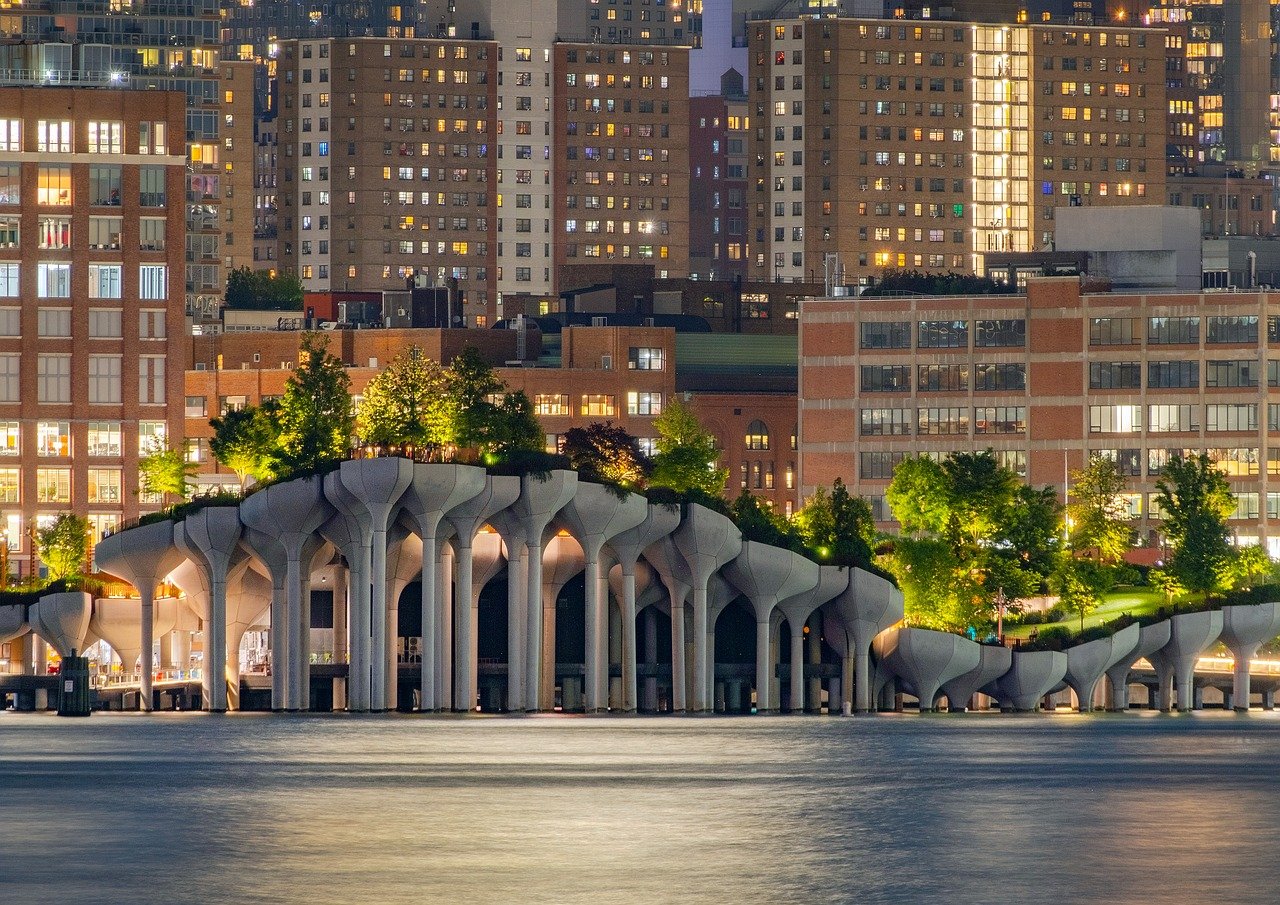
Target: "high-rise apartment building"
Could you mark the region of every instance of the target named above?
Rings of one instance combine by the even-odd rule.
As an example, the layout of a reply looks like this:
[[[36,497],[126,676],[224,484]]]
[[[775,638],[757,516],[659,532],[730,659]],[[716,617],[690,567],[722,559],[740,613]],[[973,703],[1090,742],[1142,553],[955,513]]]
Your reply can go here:
[[[753,277],[820,278],[836,258],[845,282],[865,281],[889,269],[981,271],[984,254],[1052,247],[1055,206],[1140,204],[1164,195],[1164,32],[1147,29],[1000,25],[821,18],[753,23],[749,29],[750,163],[749,210],[751,217]]]
[[[452,288],[458,316],[480,326],[502,316],[501,293],[547,298],[560,287],[557,269],[600,260],[653,264],[660,277],[685,275],[688,267],[688,49],[681,47],[560,42],[529,46],[448,37],[391,40],[367,38],[285,42],[281,49],[280,108],[274,128],[276,256],[279,266],[297,273],[308,291],[401,289],[407,280]],[[264,191],[258,191],[259,227],[268,221]]]
[[[690,228],[689,270],[691,275],[701,279],[745,278],[747,273],[747,238],[746,215],[747,181],[747,135],[750,120],[740,74],[731,69],[723,77],[721,94],[692,98],[690,102],[690,140],[689,204]]]
[[[192,220],[186,257],[186,309],[210,314],[221,302],[227,264],[223,250],[229,225],[223,221],[226,173],[222,131],[226,115],[240,115],[226,108],[223,77],[220,67],[220,5],[218,0],[174,0],[160,4],[119,3],[114,0],[90,0],[69,4],[54,0],[4,4],[0,14],[0,33],[10,39],[0,45],[0,67],[9,83],[82,84],[183,91],[187,100],[185,129],[169,138],[176,147],[185,141],[191,183],[182,197],[189,206]],[[245,85],[245,101],[252,101],[251,86]],[[240,242],[248,247],[248,233]]]
[[[170,335],[182,333],[184,321],[183,279],[186,226],[183,198],[189,186],[183,140],[186,96],[181,92],[71,87],[0,88],[0,528],[8,538],[13,572],[27,573],[31,565],[31,529],[68,510],[88,518],[95,538],[163,501],[139,495],[138,458],[181,431],[182,353],[171,353]]]
[[[280,110],[275,124],[277,265],[298,275],[308,291],[404,289],[407,279],[456,287],[457,312],[473,323],[484,316],[496,280],[497,224],[499,213],[497,65],[498,49],[494,42],[451,39],[343,39],[285,42],[281,49]]]

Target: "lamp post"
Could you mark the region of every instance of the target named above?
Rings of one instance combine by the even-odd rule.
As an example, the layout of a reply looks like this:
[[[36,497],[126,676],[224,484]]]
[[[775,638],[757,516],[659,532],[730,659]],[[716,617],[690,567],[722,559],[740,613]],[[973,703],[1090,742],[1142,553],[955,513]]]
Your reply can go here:
[[[993,601],[997,614],[997,638],[1002,645],[1004,641],[1003,632],[1003,616],[1007,608],[1009,601],[1002,587],[998,589]]]
[[[9,541],[7,528],[0,526],[0,591],[7,587],[9,576]]]

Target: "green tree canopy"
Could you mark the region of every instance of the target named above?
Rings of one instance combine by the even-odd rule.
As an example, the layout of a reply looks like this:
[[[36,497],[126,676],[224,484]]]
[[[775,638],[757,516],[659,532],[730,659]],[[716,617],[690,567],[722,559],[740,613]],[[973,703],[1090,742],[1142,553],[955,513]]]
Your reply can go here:
[[[903,589],[908,614],[914,623],[953,630],[990,621],[996,596],[1003,590],[1006,598],[1013,601],[1039,592],[1052,568],[1060,540],[1061,508],[1051,488],[1035,489],[1026,486],[989,451],[956,453],[939,462],[923,456],[901,462],[885,495],[903,534],[893,540],[893,550],[881,559]]]
[[[649,464],[640,449],[638,439],[625,430],[609,421],[592,423],[585,427],[570,428],[564,435],[564,453],[581,476],[589,480],[599,480],[629,488],[639,487],[645,479]]]
[[[774,511],[768,502],[751,494],[748,490],[743,490],[730,506],[730,515],[744,539],[760,542],[806,554],[810,552],[791,522]]]
[[[870,544],[876,533],[870,505],[862,498],[851,495],[841,479],[837,478],[830,492],[819,486],[793,518],[792,524],[804,542],[824,562],[847,566],[866,566],[871,563],[872,557]]]
[[[187,461],[182,451],[165,443],[155,442],[147,452],[139,460],[140,490],[145,493],[159,494],[178,497],[185,500],[190,493],[190,480],[195,474],[195,466]]]
[[[546,442],[543,429],[535,414],[533,403],[521,389],[505,394],[495,408],[484,447],[489,454],[499,459],[517,457],[544,451]]]
[[[322,468],[343,459],[348,453],[354,425],[348,375],[341,362],[327,352],[328,338],[318,333],[308,333],[303,337],[298,366],[290,378],[278,409],[279,434],[271,459],[271,469],[279,477],[286,478],[298,472]]]
[[[1228,482],[1206,453],[1186,457],[1176,456],[1169,460],[1156,483],[1157,502],[1164,514],[1162,529],[1174,550],[1168,568],[1189,591],[1210,592],[1220,588],[1232,554],[1226,520],[1235,511],[1235,501]]]
[[[245,310],[302,311],[304,290],[298,278],[290,273],[261,270],[255,271],[243,266],[228,273],[224,298],[227,308]]]
[[[681,493],[697,491],[713,496],[723,495],[729,470],[716,468],[719,451],[714,436],[704,428],[694,413],[678,399],[672,399],[654,421],[656,452],[649,481],[650,486],[669,488]]]
[[[243,486],[248,478],[261,482],[272,478],[272,454],[277,438],[276,403],[268,403],[261,406],[249,406],[228,410],[223,416],[209,420],[215,432],[210,444],[212,452],[221,464],[235,473]]]
[[[88,556],[90,524],[85,518],[66,512],[59,514],[47,527],[37,529],[36,536],[39,555],[47,568],[49,580],[54,580],[83,575]]]
[[[1132,545],[1134,533],[1127,507],[1121,495],[1127,489],[1127,483],[1115,460],[1094,454],[1083,469],[1071,472],[1071,485],[1067,510],[1070,528],[1070,543],[1075,552],[1094,551],[1101,562],[1119,562]]]
[[[450,373],[415,345],[398,354],[367,386],[355,421],[356,436],[362,444],[381,447],[409,446],[429,451],[435,456],[456,440],[455,410],[450,390]]]
[[[506,388],[493,369],[474,346],[468,346],[449,364],[449,390],[455,417],[455,429],[457,446],[467,448],[490,448],[495,441],[495,432],[498,428],[497,422],[501,417],[499,398]]]

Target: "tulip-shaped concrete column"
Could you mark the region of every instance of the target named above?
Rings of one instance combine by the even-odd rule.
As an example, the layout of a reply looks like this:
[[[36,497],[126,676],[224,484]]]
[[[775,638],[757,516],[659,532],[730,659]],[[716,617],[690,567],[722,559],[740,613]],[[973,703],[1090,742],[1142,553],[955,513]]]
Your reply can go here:
[[[420,684],[420,709],[426,711],[446,709],[450,704],[446,694],[443,657],[439,655],[451,640],[441,637],[445,616],[442,610],[444,596],[436,588],[440,522],[452,509],[481,495],[487,489],[484,469],[466,465],[439,463],[419,463],[412,466],[412,478],[405,490],[402,503],[423,542],[423,566],[421,574],[421,596],[422,654]]]
[[[529,571],[525,548],[523,523],[510,507],[490,515],[488,523],[499,535],[507,566],[507,683],[506,710],[512,712],[523,711],[525,707],[525,668],[527,657]]]
[[[847,702],[856,712],[863,713],[872,710],[874,704],[871,685],[870,652],[873,639],[879,634],[902,620],[904,613],[904,599],[901,591],[885,578],[859,568],[853,568],[847,590],[835,600],[835,606],[846,637],[846,652],[844,656],[842,702],[831,702],[832,712],[840,712],[842,703]]]
[[[481,489],[471,498],[456,504],[446,511],[444,517],[454,532],[454,545],[457,558],[457,575],[455,651],[454,709],[465,712],[475,709],[477,694],[477,634],[479,593],[500,566],[500,545],[495,535],[487,535],[483,541],[477,541],[477,534],[488,519],[515,502],[520,492],[520,479],[515,476],[486,476]],[[475,557],[477,543],[483,544],[483,555],[494,554],[485,560],[482,569],[478,571]]]
[[[771,615],[779,602],[815,588],[819,579],[819,566],[807,558],[788,550],[753,541],[742,541],[739,555],[723,567],[723,576],[750,600],[756,617],[756,674],[757,712],[762,713],[776,709],[777,702],[771,700],[773,669],[771,653]],[[695,696],[700,699],[705,693],[705,672],[695,672]],[[705,648],[705,624],[700,645]],[[702,583],[705,616],[705,579]],[[700,641],[695,633],[695,645]],[[695,631],[697,610],[695,605]]]
[[[245,554],[240,545],[243,528],[236,507],[212,506],[196,511],[175,527],[174,540],[177,548],[203,569],[209,588],[209,604],[205,622],[204,680],[205,686],[205,708],[214,712],[225,712],[227,708],[227,690],[225,668],[227,659],[226,622],[227,578],[232,568]]]
[[[27,618],[26,607],[19,605],[11,605],[9,606],[0,606],[0,644],[9,642],[27,633],[30,628]]]
[[[899,628],[886,631],[875,638],[874,645],[882,666],[898,678],[918,697],[920,713],[932,711],[941,686],[948,682],[977,668],[981,657],[979,645],[961,636],[919,628]]]
[[[557,599],[566,584],[579,573],[584,571],[585,559],[581,545],[575,538],[565,532],[554,532],[550,527],[543,545],[542,568],[542,586],[540,594],[542,605],[542,639],[543,651],[538,710],[553,710],[554,702],[556,652],[555,648]],[[588,666],[584,657],[584,677]]]
[[[1036,710],[1041,698],[1062,681],[1067,669],[1067,654],[1056,651],[1014,651],[1010,669],[995,683],[994,692],[1000,703],[1002,711],[1027,712]]]
[[[671,709],[675,712],[686,711],[685,605],[690,593],[694,579],[684,558],[677,549],[673,533],[663,537],[646,549],[644,555],[660,576],[668,594],[671,623],[672,675]]]
[[[1194,709],[1194,667],[1201,653],[1218,639],[1223,629],[1223,612],[1219,610],[1191,613],[1180,613],[1171,618],[1171,630],[1169,643],[1159,652],[1172,669],[1177,691],[1177,706],[1180,712]],[[1162,701],[1162,705],[1167,707],[1169,701]]]
[[[715,682],[716,652],[716,627],[720,616],[730,603],[740,596],[738,589],[728,582],[720,573],[716,572],[712,574],[708,581],[707,606],[707,632],[706,653],[707,661],[706,678],[707,688],[705,692],[708,710],[716,711]]]
[[[615,536],[636,528],[647,520],[649,507],[645,498],[632,493],[621,494],[616,490],[592,483],[580,482],[575,493],[560,513],[559,518],[581,545],[585,562],[586,579],[585,596],[585,708],[587,712],[601,712],[608,709],[609,651],[608,647],[607,570],[602,574],[600,567],[600,548]]]
[[[1140,627],[1136,624],[1132,624],[1118,631],[1109,637],[1099,639],[1072,647],[1066,652],[1068,661],[1065,676],[1066,683],[1075,693],[1078,711],[1087,712],[1093,709],[1094,691],[1098,682],[1105,673],[1119,662],[1126,659],[1137,647],[1140,639]]]
[[[254,567],[259,565],[252,558],[246,558],[232,569],[228,577],[226,601],[226,645],[227,649],[226,668],[228,691],[228,710],[239,710],[241,676],[240,649],[244,636],[252,626],[262,624],[263,619],[269,612],[274,595],[272,582]]]
[[[948,712],[962,712],[968,708],[973,697],[979,690],[997,681],[1008,671],[1012,664],[1012,649],[997,645],[980,645],[980,659],[977,667],[943,684],[942,689],[948,700]]]
[[[85,647],[89,645],[88,637],[93,636],[105,640],[119,656],[125,672],[132,672],[137,669],[141,654],[142,614],[138,601],[131,598],[100,598],[94,601]],[[153,602],[153,620],[152,625],[154,637],[160,638],[172,631],[177,622],[180,603],[176,598],[161,598]]]
[[[786,617],[791,630],[790,647],[789,712],[803,712],[805,708],[804,691],[805,635],[804,628],[811,615],[821,606],[847,590],[850,579],[850,570],[842,567],[824,565],[819,567],[818,583],[812,588],[780,602],[779,608]]]
[[[43,595],[29,609],[29,620],[32,630],[63,658],[77,656],[85,647],[85,639],[89,631],[89,625],[92,614],[92,600],[89,594],[82,592],[63,592]]]
[[[310,574],[321,543],[316,533],[334,514],[334,508],[325,500],[321,477],[308,477],[270,486],[248,497],[241,505],[241,519],[249,530],[246,540],[268,568],[273,586],[271,630],[272,652],[272,709],[308,709],[310,694],[310,626],[309,609]]]
[[[542,639],[542,554],[544,534],[549,523],[573,497],[578,488],[577,473],[565,470],[553,470],[547,476],[523,475],[521,495],[509,510],[523,530],[527,560],[526,623],[525,645],[524,704],[527,710],[538,710],[541,691],[543,646]],[[520,703],[511,701],[510,709],[517,709]]]
[[[489,581],[500,572],[505,562],[501,537],[496,531],[485,530],[476,533],[469,551],[470,566],[466,574],[470,580],[467,597],[460,596],[463,582],[459,582],[458,606],[468,605],[459,623],[457,678],[455,684],[455,708],[462,712],[474,711],[478,706],[478,648],[479,600]],[[464,574],[460,565],[460,575]]]
[[[694,654],[692,709],[696,712],[707,711],[707,636],[708,616],[707,585],[710,575],[738,556],[743,549],[742,537],[735,524],[726,516],[696,504],[688,504],[682,522],[673,534],[676,549],[685,560],[691,579],[693,614]],[[744,562],[738,571],[744,579],[764,589],[770,586],[770,576],[776,577],[780,564],[790,560],[766,557],[757,561],[762,570],[758,576],[752,576],[756,557]],[[813,586],[816,582],[816,565],[812,581],[807,587],[804,577],[780,587],[783,593],[771,595],[765,590],[762,602],[772,596],[777,600]],[[768,612],[761,614],[757,605],[757,635],[764,638],[764,658],[768,660]],[[793,567],[805,572],[799,564],[792,563]],[[759,648],[756,661],[761,662]],[[769,699],[766,689],[763,700]],[[759,627],[763,618],[764,628]]]
[[[1280,603],[1270,602],[1260,604],[1223,607],[1223,623],[1220,638],[1232,652],[1234,659],[1234,673],[1232,697],[1234,709],[1240,711],[1249,711],[1251,692],[1250,664],[1260,645],[1280,634]]]
[[[415,532],[405,525],[403,519],[392,525],[388,533],[387,574],[385,597],[387,601],[386,638],[384,646],[387,660],[385,668],[386,684],[385,694],[388,707],[395,710],[398,703],[399,673],[398,645],[399,641],[399,599],[405,588],[414,581],[419,579],[423,571],[423,542]]]
[[[141,707],[145,712],[153,709],[153,685],[154,593],[157,584],[180,563],[182,557],[174,545],[174,523],[167,521],[159,521],[107,536],[95,547],[94,558],[98,568],[123,579],[133,585],[140,595],[139,648],[141,655]]]
[[[623,711],[634,712],[638,706],[638,690],[636,678],[636,624],[637,606],[636,568],[643,551],[659,538],[674,531],[680,520],[680,509],[676,506],[649,504],[643,520],[637,525],[616,534],[607,542],[616,557],[621,580],[620,587],[615,589],[615,595],[620,602],[622,634]]]
[[[413,463],[403,457],[384,458],[347,461],[324,478],[324,495],[339,513],[320,530],[342,551],[350,566],[349,610],[350,614],[351,650],[349,710],[386,710],[386,536],[392,516],[413,476]],[[433,671],[424,638],[423,669],[425,676]]]
[[[1129,698],[1128,675],[1136,661],[1143,658],[1149,658],[1168,644],[1171,636],[1171,624],[1167,619],[1156,623],[1140,627],[1138,641],[1133,650],[1108,669],[1106,673],[1112,690],[1112,710],[1124,712],[1129,708]]]

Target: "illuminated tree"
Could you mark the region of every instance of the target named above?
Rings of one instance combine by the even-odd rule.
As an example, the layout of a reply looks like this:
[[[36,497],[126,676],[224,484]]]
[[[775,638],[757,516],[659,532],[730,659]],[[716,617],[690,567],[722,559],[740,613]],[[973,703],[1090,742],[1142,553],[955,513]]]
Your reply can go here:
[[[1134,533],[1127,507],[1121,495],[1126,490],[1127,483],[1116,462],[1112,459],[1094,455],[1083,469],[1072,472],[1068,508],[1071,547],[1077,552],[1094,551],[1101,562],[1119,562],[1132,545]]]
[[[792,524],[806,544],[824,562],[849,566],[857,565],[865,566],[871,562],[870,543],[876,532],[869,504],[861,498],[851,495],[841,479],[837,478],[829,494],[825,488],[819,487],[792,519]]]
[[[570,428],[564,435],[564,453],[581,476],[589,480],[599,480],[631,488],[639,486],[645,480],[648,463],[640,449],[637,438],[609,421],[592,423],[585,427]]]
[[[356,417],[355,432],[361,444],[384,447],[409,446],[432,451],[437,454],[455,441],[455,412],[451,397],[449,373],[415,345],[400,354],[367,385]]]
[[[502,430],[498,423],[504,415],[501,410],[501,399],[506,387],[475,347],[468,346],[449,364],[449,393],[455,420],[454,427],[458,447],[482,449],[492,447],[496,441],[495,432]]]
[[[54,581],[83,574],[88,555],[90,526],[87,519],[68,513],[61,513],[48,526],[37,530],[36,539],[39,555],[47,569],[49,579]]]
[[[190,490],[190,479],[195,475],[195,466],[187,461],[182,451],[159,441],[154,441],[148,452],[139,459],[140,490],[144,493],[170,495],[186,499]]]
[[[249,477],[259,482],[270,479],[273,475],[271,466],[273,449],[277,439],[276,404],[268,403],[261,406],[248,406],[227,411],[225,415],[209,420],[215,432],[210,444],[211,450],[220,463],[234,472],[243,486]]]
[[[1169,569],[1188,590],[1206,592],[1219,589],[1232,553],[1228,540],[1229,535],[1226,520],[1235,511],[1235,501],[1228,482],[1206,453],[1186,457],[1174,456],[1164,467],[1156,484],[1158,505],[1164,514],[1162,529],[1174,550]]]
[[[303,337],[298,366],[290,378],[278,411],[279,434],[271,458],[271,469],[282,479],[302,471],[318,470],[341,460],[348,454],[354,425],[348,376],[341,362],[327,352],[328,338],[319,333],[308,333]]]
[[[705,430],[694,413],[679,400],[673,399],[654,421],[656,453],[652,460],[653,466],[649,482],[652,487],[665,487],[680,492],[698,491],[713,496],[723,495],[729,470],[715,467],[719,452],[714,436]]]

